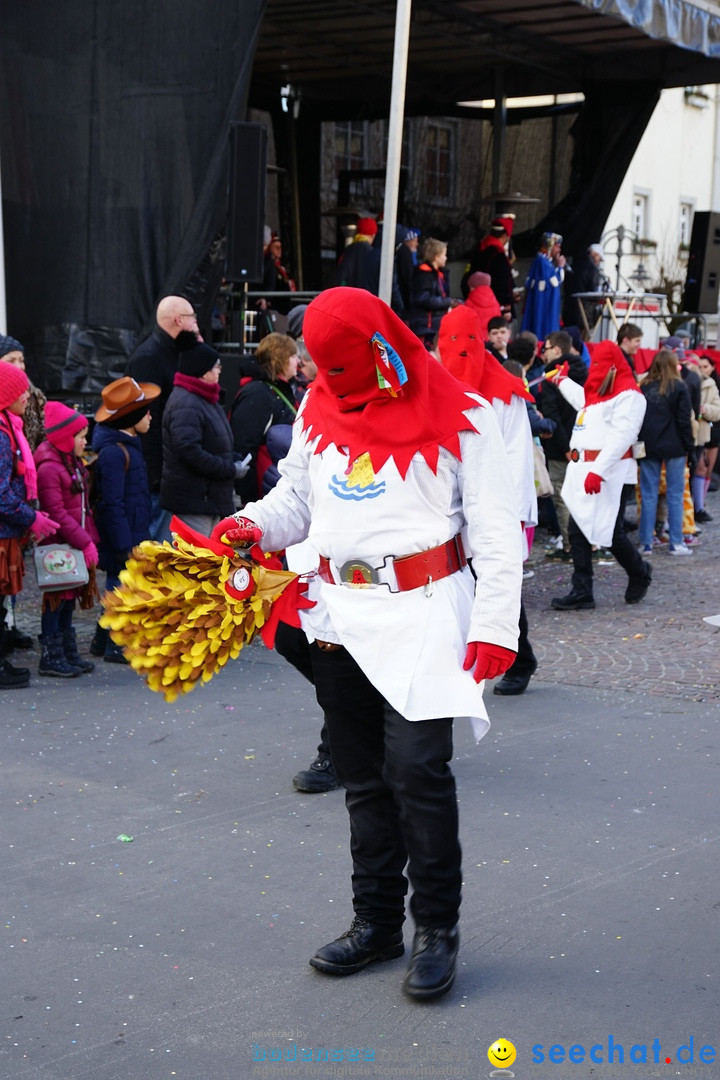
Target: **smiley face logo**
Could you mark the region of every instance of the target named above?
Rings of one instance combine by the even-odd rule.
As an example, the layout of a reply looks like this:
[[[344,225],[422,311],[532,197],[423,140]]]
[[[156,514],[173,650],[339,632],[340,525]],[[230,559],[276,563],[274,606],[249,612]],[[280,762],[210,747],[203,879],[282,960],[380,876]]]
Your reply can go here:
[[[510,1041],[504,1038],[499,1038],[488,1048],[488,1059],[492,1065],[501,1068],[512,1066],[516,1058],[516,1048]]]

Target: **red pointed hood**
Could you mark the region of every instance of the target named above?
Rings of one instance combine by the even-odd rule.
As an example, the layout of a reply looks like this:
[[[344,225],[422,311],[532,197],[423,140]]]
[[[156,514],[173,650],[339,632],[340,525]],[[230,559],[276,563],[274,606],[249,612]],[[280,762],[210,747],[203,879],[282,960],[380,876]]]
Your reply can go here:
[[[348,448],[350,462],[367,452],[377,473],[390,458],[404,477],[415,453],[421,453],[431,468],[435,471],[441,446],[460,458],[459,431],[476,429],[464,413],[477,405],[462,386],[431,358],[422,343],[383,301],[364,290],[340,286],[322,293],[307,307],[302,332],[306,346],[319,370],[298,421],[311,439],[320,437],[314,450],[317,454],[330,445]]]
[[[584,385],[586,406],[610,399],[627,390],[640,391],[629,365],[619,346],[606,340],[593,349],[587,379]]]
[[[513,394],[532,402],[533,398],[520,379],[506,370],[492,354],[487,351],[480,333],[480,326],[477,317],[467,305],[456,307],[443,317],[440,325],[438,346],[442,366],[458,379],[466,383],[489,400],[499,398],[509,405]]]

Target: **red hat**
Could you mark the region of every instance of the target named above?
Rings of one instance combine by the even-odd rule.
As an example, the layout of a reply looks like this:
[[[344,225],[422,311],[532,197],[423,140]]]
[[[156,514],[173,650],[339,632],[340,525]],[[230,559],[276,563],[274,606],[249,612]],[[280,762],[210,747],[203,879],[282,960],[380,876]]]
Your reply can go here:
[[[54,401],[48,401],[45,407],[45,435],[47,440],[60,451],[67,453],[71,453],[73,449],[74,437],[80,431],[88,427],[88,418],[60,402]]]
[[[314,440],[313,453],[319,454],[330,444],[346,449],[351,463],[363,453],[368,453],[376,473],[391,458],[404,479],[414,454],[419,452],[434,472],[437,468],[441,446],[460,459],[459,432],[475,428],[465,413],[479,403],[466,395],[468,389],[450,375],[431,358],[421,341],[381,299],[360,288],[338,287],[322,291],[308,306],[303,325],[305,342],[319,372],[298,419],[309,441]],[[344,408],[351,394],[356,408]]]
[[[590,366],[584,388],[586,406],[610,399],[627,390],[641,391],[620,347],[606,339],[593,349]]]
[[[495,218],[491,224],[491,229],[495,231],[502,231],[507,232],[508,236],[512,236],[515,220],[515,214],[506,214]]]
[[[493,355],[486,350],[477,316],[465,305],[460,305],[444,315],[441,321],[438,338],[438,346],[441,365],[459,380],[466,383],[488,400],[499,398],[509,405],[513,395],[532,401],[532,396],[525,388],[523,381],[506,370]]]
[[[0,409],[6,409],[16,401],[29,387],[28,377],[22,369],[7,362],[0,361]]]
[[[378,231],[377,221],[373,218],[369,217],[358,218],[357,225],[357,233],[370,236],[375,236]]]

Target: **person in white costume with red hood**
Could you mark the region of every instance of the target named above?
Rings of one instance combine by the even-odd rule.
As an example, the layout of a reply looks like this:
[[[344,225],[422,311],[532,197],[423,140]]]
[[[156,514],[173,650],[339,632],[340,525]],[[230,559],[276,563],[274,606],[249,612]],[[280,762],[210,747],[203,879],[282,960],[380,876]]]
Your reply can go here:
[[[646,594],[652,579],[652,569],[629,539],[624,527],[625,500],[624,487],[637,482],[637,466],[632,452],[645,416],[646,402],[619,347],[605,340],[594,349],[586,382],[583,387],[567,377],[566,365],[553,377],[565,399],[578,411],[570,443],[571,455],[561,493],[570,513],[568,532],[573,564],[572,587],[567,596],[554,598],[550,604],[556,611],[594,609],[592,546],[608,547],[629,577],[624,599],[630,604],[638,603]]]
[[[422,343],[385,303],[363,290],[339,287],[320,294],[307,308],[303,337],[319,371],[295,422],[291,450],[280,466],[281,479],[269,495],[216,526],[214,537],[236,545],[257,542],[268,552],[308,539],[319,556],[319,572],[310,578],[308,596],[317,604],[301,616],[311,645],[317,697],[327,719],[332,757],[350,816],[354,920],[348,932],[316,951],[310,965],[326,974],[349,975],[372,962],[401,956],[407,875],[413,888],[410,909],[416,925],[412,955],[402,988],[412,999],[429,1000],[449,991],[455,976],[461,884],[461,862],[455,782],[450,768],[453,716],[470,716],[478,739],[490,727],[482,700],[483,681],[506,672],[515,659],[522,573],[520,539],[507,456],[494,411],[429,357]],[[471,557],[477,581],[466,564]]]
[[[469,304],[464,304],[445,315],[440,325],[438,351],[441,365],[457,378],[469,385],[491,404],[498,420],[508,456],[517,499],[517,521],[523,528],[524,558],[528,555],[527,530],[537,524],[537,503],[534,475],[533,440],[526,403],[535,401],[521,379],[513,375],[486,349],[479,321]],[[501,696],[519,695],[524,692],[537,668],[537,661],[528,636],[528,622],[524,606],[521,601],[517,657],[512,666],[493,688],[493,692]]]

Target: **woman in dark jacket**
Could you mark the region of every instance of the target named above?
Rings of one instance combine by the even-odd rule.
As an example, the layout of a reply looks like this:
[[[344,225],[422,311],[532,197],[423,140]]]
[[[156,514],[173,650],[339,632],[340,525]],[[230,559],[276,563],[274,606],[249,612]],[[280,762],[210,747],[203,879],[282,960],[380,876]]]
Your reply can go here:
[[[221,360],[219,355],[209,344],[197,343],[180,354],[174,385],[163,414],[163,463],[160,493],[161,506],[179,517],[198,532],[208,535],[220,519],[234,513],[234,479],[242,470],[235,465],[231,429],[219,401]]]
[[[423,340],[426,348],[431,349],[443,315],[456,303],[449,295],[443,269],[447,261],[447,244],[431,237],[424,245],[422,262],[415,270],[412,281],[409,325],[412,331]]]
[[[290,336],[274,332],[261,339],[254,357],[242,358],[240,373],[240,388],[231,407],[230,418],[235,456],[241,461],[251,454],[250,468],[246,476],[239,481],[238,488],[243,504],[261,497],[263,493],[265,473],[273,463],[273,458],[267,448],[268,431],[275,425],[292,425],[297,412],[291,380],[297,375],[298,345]]]
[[[651,555],[662,463],[666,467],[666,491],[669,537],[669,552],[673,555],[691,555],[691,550],[683,541],[683,499],[686,457],[694,445],[691,423],[691,408],[689,392],[680,374],[680,365],[675,353],[667,349],[660,349],[640,387],[647,401],[647,411],[638,439],[645,444],[645,457],[640,460],[640,487],[642,503],[639,533],[644,555]]]

